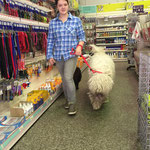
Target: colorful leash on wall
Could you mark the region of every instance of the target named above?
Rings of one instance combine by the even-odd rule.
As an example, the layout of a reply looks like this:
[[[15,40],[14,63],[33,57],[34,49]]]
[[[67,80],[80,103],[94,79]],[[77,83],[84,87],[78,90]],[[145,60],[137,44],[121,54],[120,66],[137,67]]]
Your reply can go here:
[[[93,73],[103,73],[99,71],[97,71],[92,69],[90,65],[88,63],[85,57],[81,54],[81,56],[86,64],[90,69]],[[70,53],[71,55],[75,55],[76,52],[75,49],[72,48],[72,51]]]

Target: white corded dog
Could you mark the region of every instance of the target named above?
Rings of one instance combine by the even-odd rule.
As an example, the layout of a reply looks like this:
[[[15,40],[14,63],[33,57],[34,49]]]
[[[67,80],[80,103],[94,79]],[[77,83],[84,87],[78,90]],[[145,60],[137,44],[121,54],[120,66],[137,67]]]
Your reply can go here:
[[[90,57],[89,65],[90,65],[92,69],[98,71],[103,72],[101,73],[93,73],[93,72],[89,70],[89,78],[88,83],[89,93],[88,93],[92,106],[94,110],[100,109],[102,105],[105,101],[108,95],[112,89],[114,82],[115,71],[115,67],[114,63],[112,59],[109,55],[105,54],[105,52],[104,47],[98,47],[94,45],[90,45],[92,48],[91,52],[95,54],[94,55]]]

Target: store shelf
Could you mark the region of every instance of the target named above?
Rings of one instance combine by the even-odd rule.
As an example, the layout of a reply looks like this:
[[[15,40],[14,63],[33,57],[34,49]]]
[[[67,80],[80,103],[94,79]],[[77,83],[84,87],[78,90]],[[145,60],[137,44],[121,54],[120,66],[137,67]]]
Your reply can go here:
[[[116,24],[104,25],[99,25],[95,26],[99,28],[100,27],[110,27],[114,26],[112,27],[117,26],[124,26],[129,25],[127,23],[123,23],[121,24]]]
[[[63,92],[62,87],[62,85],[60,85],[57,89],[55,94],[51,95],[48,99],[48,100],[44,102],[41,106],[28,117],[27,117],[25,122],[18,128],[12,132],[12,133],[3,144],[0,145],[0,150],[7,150],[9,149],[22,137],[29,129],[40,117],[56,100],[62,93]],[[38,78],[38,81],[36,78],[32,80],[37,83],[35,84],[37,85],[35,85],[29,89],[28,89],[30,92],[33,88],[34,90],[38,88],[41,83],[38,82],[40,78]],[[51,76],[55,76],[57,73],[57,68],[55,67],[53,68],[54,74],[51,70],[51,74],[46,74],[47,77]],[[84,64],[81,70],[82,72],[88,67],[86,66],[88,65]],[[27,97],[27,91],[21,96],[25,98],[25,94]],[[42,82],[44,81],[41,78]],[[20,99],[22,98],[17,98]],[[6,115],[5,113],[4,115]],[[46,78],[45,79],[46,81]]]
[[[6,21],[14,23],[17,23],[29,25],[41,26],[45,27],[49,27],[49,24],[48,23],[38,22],[40,21],[31,20],[23,18],[21,18],[13,16],[0,13],[0,20],[2,21]]]
[[[115,52],[113,51],[117,52],[121,52],[119,51],[123,52],[127,52],[127,50],[120,50],[122,49],[118,50],[113,49],[111,50],[105,50],[105,52]]]
[[[114,32],[118,31],[116,32],[122,31],[126,31],[126,29],[115,29],[113,30],[96,30],[97,33],[99,33],[103,32],[101,33],[106,32]]]
[[[43,53],[43,55],[37,56],[33,58],[29,58],[25,59],[25,62],[26,66],[32,64],[37,63],[43,61],[47,60],[46,59],[46,57]]]
[[[25,123],[24,123],[11,134],[5,142],[1,145],[0,146],[0,150],[6,149],[10,149],[24,134],[39,118],[54,102],[60,95],[62,93],[62,89],[60,86],[57,90],[57,92],[51,97],[40,107],[35,111],[34,112],[33,114],[26,119]]]
[[[115,36],[108,36],[96,37],[98,39],[111,38],[124,37],[126,37],[126,35],[119,35]]]
[[[98,43],[95,45],[100,46],[105,46],[118,45],[125,45],[127,43]]]
[[[45,7],[41,6],[38,5],[30,1],[26,0],[20,0],[22,1],[18,0],[13,0],[17,3],[18,2],[19,3],[28,5],[39,9],[40,10],[48,12],[52,11],[51,10]]]
[[[113,58],[113,60],[117,62],[119,61],[123,62],[121,61],[127,61],[127,58]]]

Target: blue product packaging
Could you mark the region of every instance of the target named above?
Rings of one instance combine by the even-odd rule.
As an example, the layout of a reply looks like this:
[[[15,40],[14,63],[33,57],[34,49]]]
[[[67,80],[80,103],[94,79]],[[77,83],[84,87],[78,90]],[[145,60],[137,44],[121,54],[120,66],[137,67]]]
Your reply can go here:
[[[8,118],[4,121],[0,123],[0,126],[15,126],[15,128],[17,128],[21,126],[25,121],[26,120],[25,117],[26,116],[22,117],[10,117]]]

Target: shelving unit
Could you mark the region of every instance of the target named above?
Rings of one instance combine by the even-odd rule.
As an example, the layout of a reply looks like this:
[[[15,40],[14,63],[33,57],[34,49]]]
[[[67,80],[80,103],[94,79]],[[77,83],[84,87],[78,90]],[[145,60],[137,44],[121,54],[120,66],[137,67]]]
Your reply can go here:
[[[81,18],[83,23],[83,27],[85,32],[86,38],[86,44],[84,50],[85,53],[89,53],[90,52],[90,48],[89,44],[95,44],[95,32],[96,34],[95,25],[95,19],[97,18]]]
[[[132,39],[132,35],[137,21],[138,21],[139,17],[138,19],[138,15],[137,13],[135,14],[136,13],[132,13],[127,15],[128,29],[128,49],[127,53],[128,59],[127,57],[128,65],[129,65],[127,69],[127,70],[131,68],[134,68],[135,67],[134,52],[136,49],[137,51],[137,43],[135,39]]]
[[[105,27],[113,27],[122,26],[126,26],[128,24],[126,23],[115,23],[117,24],[113,24],[103,25],[98,25],[95,27],[102,27],[100,28]]]
[[[106,32],[111,32],[115,31],[114,32],[119,30],[115,29],[112,30],[108,29],[110,30],[102,29],[104,30],[100,29],[102,30],[95,29],[97,30],[95,31],[100,33],[105,31]],[[126,29],[121,29],[118,31],[126,31]]]
[[[111,56],[114,60],[115,61],[127,61],[127,29],[126,16],[120,16],[122,17],[116,16],[118,17],[114,16],[115,17],[111,16],[112,17],[107,16],[109,17],[100,18],[96,18],[96,45],[99,46],[104,46],[106,50],[106,53]]]
[[[0,146],[0,150],[9,149],[20,139],[23,135],[38,119],[46,110],[46,109],[50,107],[57,98],[62,92],[61,84],[57,89],[55,93],[52,96],[51,94],[48,100],[47,100],[30,115],[25,118],[25,122],[19,127],[16,128],[11,134],[7,134],[7,135],[4,139],[4,141],[2,136],[0,136],[0,140],[3,140],[3,142]],[[58,71],[56,67],[54,67],[50,72],[46,72],[42,70],[42,73],[40,73],[39,77],[35,75],[34,77],[34,74],[30,80],[31,83],[29,87],[23,90],[23,93],[19,96],[18,97],[16,93],[14,96],[12,101],[7,98],[6,100],[2,99],[2,94],[5,95],[3,94],[5,93],[1,93],[0,98],[1,96],[0,103],[0,116],[6,116],[11,118],[10,108],[14,106],[20,102],[21,101],[25,101],[26,103],[27,98],[27,94],[33,90],[37,90],[45,81],[48,78],[53,79],[53,77],[59,75]],[[32,26],[32,29],[42,29],[37,31],[40,31],[47,32],[48,30],[49,23],[45,23],[38,21],[22,18],[17,17],[6,14],[0,13],[0,27],[1,29],[5,29],[4,27],[12,32],[13,30],[17,32],[21,30],[15,30],[14,27],[23,28],[29,28],[29,25]],[[25,64],[26,66],[30,64],[37,64],[46,61],[46,58],[44,54],[39,52],[39,54],[38,55],[36,51],[34,59],[33,57],[32,59],[33,55],[31,57],[29,52],[28,54],[26,55],[30,57],[25,57]],[[41,12],[45,12],[47,13],[51,11],[50,9],[35,4],[29,1],[23,0],[20,2],[19,0],[15,0],[13,4],[16,4],[24,6],[32,7],[33,9],[37,9],[37,11]],[[0,78],[0,82],[7,82],[4,78]],[[23,79],[22,80],[18,79],[17,81],[20,85],[21,84]],[[0,88],[0,92],[2,92],[2,88],[1,90]],[[1,132],[2,134],[2,129]]]
[[[118,45],[127,45],[124,43],[100,43],[95,45],[100,46],[105,46]]]
[[[51,97],[41,106],[35,111],[32,114],[32,115],[27,118],[24,124],[15,130],[9,137],[1,146],[0,144],[0,150],[6,149],[10,149],[24,134],[39,118],[54,102],[60,95],[62,93],[62,89],[60,86],[58,90],[57,88],[57,92]]]
[[[106,38],[104,39],[109,38],[122,37],[126,37],[126,35],[120,35],[116,36],[107,36],[97,37],[97,39],[101,39]]]

